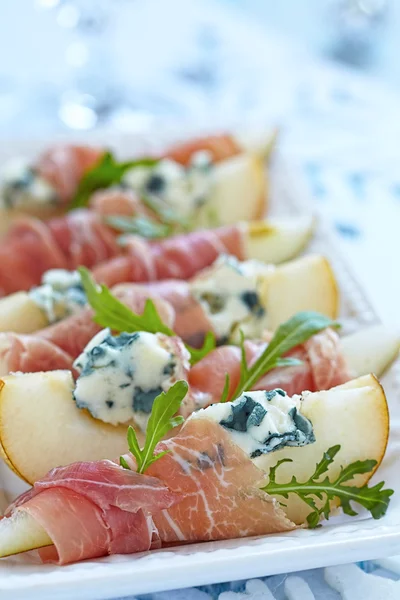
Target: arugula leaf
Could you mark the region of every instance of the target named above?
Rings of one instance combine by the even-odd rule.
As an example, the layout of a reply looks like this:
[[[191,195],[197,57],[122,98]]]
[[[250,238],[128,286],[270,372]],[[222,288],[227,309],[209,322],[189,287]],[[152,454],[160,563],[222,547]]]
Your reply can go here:
[[[222,394],[219,402],[222,403],[224,403],[228,401],[229,392],[230,382],[230,378],[229,374],[226,374],[225,378],[225,382]]]
[[[143,331],[151,333],[162,333],[168,336],[176,336],[176,333],[165,325],[161,319],[153,301],[147,298],[143,312],[141,315],[135,313],[117,299],[105,285],[98,285],[93,279],[89,270],[84,267],[79,267],[78,270],[80,274],[82,283],[88,302],[94,311],[93,320],[103,327],[107,327],[114,331],[132,333],[138,331]],[[198,349],[192,347],[186,344],[185,345],[190,354],[190,364],[195,364],[213,349],[216,344],[215,337],[210,331],[206,336],[202,348]]]
[[[130,425],[127,436],[129,449],[137,461],[137,473],[144,473],[149,466],[167,453],[167,452],[154,453],[155,448],[160,440],[172,429],[184,422],[184,418],[181,415],[175,416],[179,409],[182,402],[188,391],[188,386],[187,382],[181,380],[176,382],[167,392],[163,392],[155,398],[146,430],[146,438],[144,447],[141,449],[134,430]],[[124,457],[120,457],[120,464],[125,468],[130,468]]]
[[[110,151],[106,151],[97,164],[91,169],[85,173],[80,182],[76,193],[69,207],[70,210],[87,206],[91,196],[97,189],[104,189],[121,182],[123,176],[129,169],[137,167],[151,167],[158,163],[160,159],[146,158],[124,162],[118,162]]]
[[[284,323],[278,328],[273,337],[264,351],[252,366],[249,368],[247,364],[244,347],[244,335],[241,331],[241,374],[239,382],[232,399],[239,397],[244,391],[249,390],[268,372],[274,368],[286,366],[294,366],[302,363],[301,361],[288,357],[282,357],[286,352],[303,343],[317,333],[328,327],[338,327],[338,324],[325,316],[318,313],[309,311],[310,312],[299,312]]]
[[[215,335],[211,332],[207,332],[207,333],[204,339],[203,346],[200,348],[194,348],[186,343],[185,345],[189,352],[191,356],[190,360],[191,366],[197,363],[216,347],[216,342]]]
[[[115,215],[113,216],[107,216],[104,221],[114,229],[121,232],[139,235],[145,238],[152,239],[158,239],[168,237],[171,233],[171,228],[168,224],[159,223],[143,216],[135,217],[127,217]]]
[[[172,337],[175,333],[165,325],[159,316],[154,304],[149,298],[146,302],[142,315],[137,315],[115,297],[105,285],[99,285],[95,283],[89,271],[82,266],[78,270],[88,302],[95,312],[94,321],[103,327],[108,327],[114,331],[132,333],[138,331],[144,331],[152,333],[159,332]]]
[[[152,196],[142,195],[141,199],[145,206],[154,212],[161,222],[179,230],[188,231],[192,230],[195,225],[188,220],[184,219],[170,206],[153,194]]]
[[[308,526],[313,528],[318,525],[322,516],[329,520],[331,500],[337,499],[344,513],[355,517],[358,513],[351,507],[351,502],[356,502],[368,510],[376,520],[384,516],[394,491],[390,489],[383,489],[384,481],[369,488],[368,483],[361,487],[342,485],[351,480],[355,475],[368,473],[373,470],[377,463],[375,460],[357,461],[345,467],[341,467],[339,474],[334,481],[330,481],[329,477],[321,478],[327,471],[341,447],[337,444],[326,451],[308,481],[300,483],[294,475],[288,483],[276,483],[276,472],[283,463],[293,461],[287,458],[279,461],[275,466],[270,468],[269,475],[269,483],[261,489],[271,495],[279,495],[286,499],[293,492],[312,509],[307,518]],[[323,501],[321,506],[317,506],[315,498]]]

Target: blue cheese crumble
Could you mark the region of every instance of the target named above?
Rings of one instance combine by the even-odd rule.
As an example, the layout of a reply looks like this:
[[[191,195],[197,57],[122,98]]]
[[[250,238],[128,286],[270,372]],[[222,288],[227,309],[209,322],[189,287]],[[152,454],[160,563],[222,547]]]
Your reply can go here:
[[[190,287],[192,295],[202,306],[213,328],[219,343],[225,343],[233,338],[239,327],[247,338],[259,338],[267,326],[267,315],[262,297],[261,291],[266,275],[272,271],[274,267],[255,260],[241,262],[232,256],[222,254],[211,267],[192,280]]]
[[[231,434],[233,441],[245,451],[252,459],[264,454],[281,449],[286,446],[303,446],[314,442],[315,438],[312,424],[306,417],[301,414],[301,396],[296,395],[290,398],[281,388],[270,391],[264,391],[244,392],[236,401],[212,405],[193,414],[191,418],[205,417],[217,422]]]
[[[176,356],[172,351],[167,338],[161,334],[153,334],[145,332],[123,333],[118,336],[112,336],[109,329],[104,329],[94,337],[74,363],[74,367],[80,372],[74,392],[74,398],[78,407],[88,409],[92,416],[105,422],[115,425],[133,420],[141,430],[145,431],[155,397],[163,391],[167,391],[179,377],[182,359]]]
[[[80,276],[77,271],[69,271],[61,269],[52,269],[43,274],[41,285],[30,290],[29,296],[45,314],[50,325],[80,310],[87,302],[86,296],[82,286]]]
[[[50,183],[38,174],[27,159],[17,159],[11,160],[4,164],[0,177],[0,206],[4,209],[9,209],[21,207],[51,205],[57,204],[58,198],[56,191]]]
[[[180,217],[187,218],[193,217],[197,209],[205,204],[210,195],[213,184],[212,172],[213,174],[211,155],[205,151],[195,152],[189,165],[185,167],[170,159],[163,159],[151,167],[134,167],[126,173],[122,181],[122,185],[134,190],[140,197],[149,197],[161,201],[174,210]]]

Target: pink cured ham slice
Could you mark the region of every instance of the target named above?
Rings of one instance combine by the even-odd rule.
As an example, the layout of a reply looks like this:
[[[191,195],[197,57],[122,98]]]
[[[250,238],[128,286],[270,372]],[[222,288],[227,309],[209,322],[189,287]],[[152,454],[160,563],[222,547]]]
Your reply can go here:
[[[207,151],[211,156],[213,162],[219,162],[225,160],[242,152],[241,148],[230,134],[218,134],[198,138],[176,144],[166,151],[165,156],[185,166],[189,164],[194,153],[201,151]]]
[[[252,389],[269,389],[282,388],[290,395],[300,393],[305,390],[314,391],[328,389],[350,380],[350,375],[340,350],[339,339],[336,333],[331,328],[315,335],[303,345],[292,350],[286,355],[303,361],[302,365],[275,369],[267,373]],[[203,405],[219,402],[224,387],[226,374],[230,375],[230,398],[238,384],[240,376],[240,349],[233,346],[223,346],[216,349],[191,368],[189,376],[191,391],[194,396],[198,394]],[[266,347],[266,342],[255,342],[247,341],[245,344],[248,363],[251,365]]]
[[[93,321],[93,311],[89,308],[83,308],[81,311],[63,320],[37,332],[35,335],[54,344],[66,352],[74,359],[80,354],[89,342],[89,341],[103,328]],[[152,299],[163,322],[169,327],[173,327],[175,313],[173,307],[166,301],[153,295],[148,291],[137,286],[139,289],[132,290],[128,288],[112,290],[121,302],[122,302],[137,314],[142,314],[145,303],[148,298]]]
[[[157,447],[157,451],[168,451],[168,453],[150,466],[147,472],[151,475],[160,478],[173,491],[184,496],[183,500],[170,508],[154,514],[153,519],[163,543],[208,541],[212,540],[227,539],[281,532],[296,527],[286,517],[279,505],[270,497],[259,489],[265,478],[265,474],[255,466],[241,448],[234,444],[229,434],[220,425],[205,418],[197,418],[187,421],[177,436],[160,443]]]
[[[315,335],[301,346],[292,351],[287,355],[303,361],[303,365],[274,369],[259,381],[255,389],[271,389],[279,387],[287,391],[289,396],[305,390],[314,391],[326,390],[346,382],[351,378],[347,365],[340,349],[339,338],[336,332],[331,329],[327,329]]]
[[[127,245],[125,254],[96,267],[93,272],[97,280],[110,286],[125,282],[140,282],[164,279],[188,279],[206,267],[211,265],[219,255],[226,253],[234,255],[241,260],[245,259],[244,252],[243,233],[240,225],[223,227],[212,230],[202,230],[180,235],[156,242],[149,242],[135,236],[131,237]]]
[[[139,216],[148,215],[146,208],[139,198],[135,194],[133,191],[121,188],[101,190],[94,193],[90,201],[90,208],[103,217],[113,216],[116,215],[129,217],[130,216]]]
[[[0,372],[2,376],[11,372],[29,372],[48,371],[60,369],[66,369],[71,370],[73,361],[72,357],[60,348],[51,342],[34,335],[23,335],[11,333],[0,333]]]
[[[82,264],[89,267],[111,258],[120,253],[120,249],[115,240],[115,236],[111,229],[104,225],[99,216],[89,210],[76,210],[63,217],[52,219],[45,223],[32,217],[23,218],[17,221],[0,244],[0,296],[22,290],[27,290],[40,283],[43,272],[53,268],[74,269]]]
[[[168,279],[164,280],[138,284],[126,283],[117,285],[112,289],[116,295],[122,299],[121,294],[124,296],[124,303],[130,306],[129,298],[145,291],[153,298],[160,298],[167,302],[173,307],[175,314],[174,321],[171,327],[179,337],[180,337],[187,343],[195,347],[200,347],[204,340],[204,337],[207,332],[212,330],[212,325],[200,303],[195,299],[191,293],[190,286],[187,281],[174,279]]]
[[[233,441],[225,429],[216,423],[204,418],[187,421],[177,436],[158,444],[156,452],[169,451],[161,458],[152,464],[145,475],[123,469],[110,461],[79,463],[54,469],[27,492],[21,495],[7,510],[6,517],[18,511],[27,511],[45,530],[55,545],[40,551],[42,559],[55,561],[61,564],[117,553],[131,553],[150,549],[154,533],[161,544],[225,539],[287,531],[296,526],[287,519],[277,502],[259,489],[266,476]]]
[[[150,515],[170,507],[183,499],[182,495],[170,491],[160,479],[126,470],[108,460],[88,463],[78,463],[54,469],[43,479],[35,483],[32,489],[20,496],[14,504],[8,508],[8,516],[17,510],[26,511],[40,523],[54,543],[54,547],[46,548],[41,551],[42,559],[55,561],[61,564],[117,553],[130,553],[148,550],[151,546],[154,527]]]
[[[65,144],[60,144],[49,149],[40,156],[37,161],[35,167],[39,174],[51,184],[56,189],[57,193],[63,204],[69,203],[72,199],[82,178],[87,171],[91,169],[97,164],[104,153],[104,150],[88,146],[84,146]]]
[[[48,226],[57,244],[61,250],[67,261],[68,267],[71,270],[81,265],[91,267],[120,253],[120,249],[116,242],[114,233],[107,227],[97,215],[86,209],[80,209],[74,211],[63,217],[49,221]]]

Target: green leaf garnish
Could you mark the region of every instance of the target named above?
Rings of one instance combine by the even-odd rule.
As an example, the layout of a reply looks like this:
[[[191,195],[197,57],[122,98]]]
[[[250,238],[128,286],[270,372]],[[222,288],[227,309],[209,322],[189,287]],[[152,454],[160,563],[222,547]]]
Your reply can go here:
[[[137,461],[137,473],[144,473],[149,466],[167,453],[167,452],[154,453],[155,448],[169,431],[184,422],[184,418],[180,415],[176,416],[181,404],[187,393],[188,389],[188,384],[184,381],[177,381],[167,392],[163,392],[154,399],[151,413],[146,430],[146,437],[144,446],[141,450],[133,427],[129,427],[127,436],[129,449]],[[124,457],[120,457],[120,464],[125,468],[130,468]]]
[[[191,355],[190,362],[192,366],[201,360],[213,350],[216,346],[216,342],[215,335],[209,331],[205,336],[202,348],[195,348],[185,343],[185,345]]]
[[[158,239],[168,237],[171,233],[171,228],[169,225],[157,222],[143,216],[133,217],[127,217],[115,215],[116,216],[109,216],[104,219],[106,223],[116,230],[125,233],[134,234],[149,239]]]
[[[299,312],[284,323],[278,328],[273,337],[264,351],[251,367],[248,367],[245,354],[243,333],[241,331],[241,374],[239,382],[232,399],[238,398],[245,390],[251,390],[256,383],[268,372],[275,368],[285,366],[296,366],[302,362],[289,357],[286,358],[282,356],[295,347],[303,343],[309,339],[315,334],[329,327],[338,327],[338,324],[325,316],[315,312]]]
[[[229,392],[230,382],[230,378],[229,374],[226,374],[225,378],[225,382],[222,394],[220,399],[220,403],[224,403],[228,401]]]
[[[325,477],[321,480],[321,476],[326,473],[340,449],[340,445],[336,445],[326,451],[308,481],[300,483],[294,475],[289,483],[276,483],[276,472],[283,463],[293,461],[287,458],[280,460],[275,466],[270,468],[269,475],[269,483],[261,489],[273,496],[277,495],[287,499],[290,493],[294,493],[312,509],[307,518],[308,525],[312,528],[318,525],[322,516],[329,520],[331,500],[338,500],[343,512],[348,515],[354,516],[358,514],[351,506],[352,501],[356,502],[368,510],[375,520],[384,516],[394,491],[390,489],[383,489],[384,481],[369,488],[368,483],[361,487],[349,486],[344,484],[354,478],[354,475],[370,473],[378,463],[374,460],[357,461],[341,469],[339,474],[334,481],[330,481],[329,477]],[[321,506],[317,506],[316,499],[322,500]]]
[[[152,333],[162,333],[171,337],[176,336],[176,333],[165,325],[159,315],[153,301],[147,298],[143,312],[140,316],[133,312],[113,295],[107,286],[97,284],[92,277],[89,270],[84,267],[79,267],[78,271],[80,274],[82,283],[88,302],[94,311],[93,320],[103,327],[107,327],[114,331],[130,333],[141,331]],[[215,337],[210,331],[206,336],[202,348],[198,349],[194,348],[187,344],[185,345],[190,354],[190,361],[191,365],[195,364],[213,349],[216,345]]]
[[[89,271],[81,266],[78,270],[88,302],[94,311],[94,315],[93,320],[103,327],[107,327],[114,331],[132,333],[138,331],[145,331],[151,333],[162,333],[169,336],[175,335],[173,331],[166,326],[160,318],[153,302],[149,298],[146,302],[142,315],[137,315],[115,297],[105,285],[99,285],[95,283]]]
[[[193,227],[195,225],[188,220],[182,218],[172,207],[167,204],[160,198],[159,199],[154,193],[152,196],[142,195],[141,199],[144,205],[152,211],[159,219],[163,223],[170,226],[175,232],[180,231],[190,231]]]
[[[120,162],[116,161],[112,153],[107,150],[103,155],[97,164],[91,169],[85,173],[80,182],[76,193],[69,207],[70,210],[78,208],[86,207],[92,194],[99,189],[104,189],[116,184],[120,183],[125,173],[132,168],[139,167],[151,167],[158,163],[160,159],[146,158],[124,162]]]

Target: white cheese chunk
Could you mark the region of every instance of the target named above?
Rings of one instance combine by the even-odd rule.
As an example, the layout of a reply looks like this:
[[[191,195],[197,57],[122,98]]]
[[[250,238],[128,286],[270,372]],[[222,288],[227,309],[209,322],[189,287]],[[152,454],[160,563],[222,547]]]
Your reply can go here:
[[[4,164],[0,176],[0,206],[5,209],[30,206],[50,205],[58,203],[58,196],[54,187],[45,179],[38,174],[27,159],[21,158],[15,158]]]
[[[61,269],[52,269],[43,274],[41,285],[30,290],[29,295],[32,300],[38,305],[45,314],[47,319],[50,324],[54,323],[78,311],[85,305],[87,301],[85,293],[81,285],[80,274],[76,271],[69,271]]]
[[[162,159],[153,166],[135,167],[125,173],[122,184],[134,190],[139,196],[155,198],[174,210],[178,216],[187,219],[193,216],[198,208],[204,204],[209,196],[213,184],[212,179],[212,163],[210,154],[204,150],[194,154],[188,167],[185,167],[170,159]]]
[[[245,451],[252,458],[277,450],[285,446],[302,446],[314,442],[315,439],[311,422],[301,414],[301,396],[296,395],[290,398],[283,390],[278,389],[270,391],[264,391],[244,392],[236,401],[212,405],[193,414],[190,418],[208,418],[220,424],[231,434],[233,441]]]
[[[248,338],[259,338],[267,325],[267,315],[260,294],[261,279],[274,268],[259,261],[253,260],[241,262],[232,256],[224,255],[218,258],[211,267],[193,279],[190,285],[192,295],[199,301],[207,315],[219,342],[228,341],[235,330],[240,327]]]
[[[179,357],[173,352],[169,339],[161,334],[153,334],[145,332],[123,333],[118,336],[112,336],[109,329],[104,329],[95,336],[76,360],[73,366],[80,372],[74,392],[74,397],[78,408],[87,408],[95,418],[115,425],[134,420],[141,430],[145,431],[155,397],[163,391],[167,391],[181,375],[185,362],[189,356]]]

